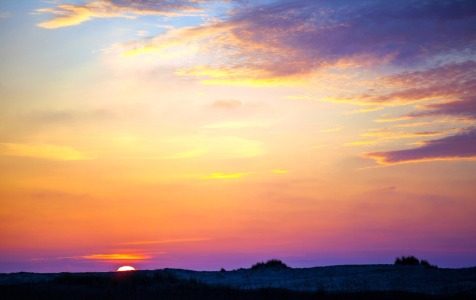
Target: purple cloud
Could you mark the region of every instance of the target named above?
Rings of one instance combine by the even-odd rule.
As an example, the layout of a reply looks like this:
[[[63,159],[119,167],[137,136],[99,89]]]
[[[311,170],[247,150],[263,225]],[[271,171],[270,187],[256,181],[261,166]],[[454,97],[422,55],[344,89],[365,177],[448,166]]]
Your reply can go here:
[[[423,70],[407,72],[403,72],[395,75],[383,77],[376,80],[376,88],[367,94],[352,98],[344,99],[349,102],[362,103],[395,104],[405,104],[427,100],[434,100],[439,99],[445,102],[427,105],[419,107],[421,111],[413,113],[409,116],[417,116],[424,115],[433,109],[435,114],[444,114],[445,107],[450,102],[464,102],[464,104],[455,104],[448,105],[448,114],[467,115],[468,111],[463,111],[457,112],[458,107],[462,109],[469,108],[475,104],[467,104],[474,101],[471,95],[476,93],[476,62],[470,60],[459,63],[452,63]],[[452,106],[454,110],[450,111]]]
[[[467,158],[476,159],[476,128],[473,128],[465,132],[457,135],[446,137],[441,139],[424,142],[422,146],[412,149],[382,152],[367,153],[365,156],[376,160],[381,164],[396,164],[410,162],[417,162],[437,160],[449,160]]]
[[[465,116],[474,119],[476,118],[476,96],[471,96],[469,97],[465,97],[455,101],[439,103],[425,105],[424,108],[429,110],[421,113],[412,114],[412,116],[429,116],[446,115]]]
[[[404,104],[426,100],[433,100],[437,102],[416,106],[412,112],[402,117],[402,119],[441,116],[476,119],[476,69],[476,61],[467,61],[460,63],[452,63],[420,71],[407,72],[379,79],[381,85],[391,91],[384,94],[378,94],[354,99],[354,101],[385,103],[393,104],[398,103]],[[407,162],[434,160],[446,160],[471,158],[476,156],[476,129],[472,129],[464,133],[447,137],[442,139],[428,141],[418,148],[394,151],[366,153],[366,157],[371,158],[382,164],[395,164]],[[462,126],[454,123],[447,124],[457,128]]]
[[[432,56],[456,50],[476,47],[476,33],[473,28],[476,21],[476,3],[472,1],[419,1],[415,0],[399,1],[328,1],[303,0],[288,2],[279,2],[261,6],[253,6],[240,10],[224,23],[233,25],[232,34],[241,41],[238,51],[241,57],[247,58],[248,62],[269,72],[276,76],[310,72],[319,67],[336,63],[343,59],[389,61],[396,64],[418,63]]]
[[[364,101],[381,103],[398,101],[406,103],[415,102],[431,99],[440,99],[440,102],[422,105],[416,108],[416,110],[407,116],[412,117],[444,116],[452,116],[476,118],[476,74],[476,62],[472,61],[467,61],[460,63],[452,63],[421,71],[408,72],[404,72],[400,74],[386,77],[380,80],[384,86],[391,90],[397,89],[386,94],[377,94],[371,97],[367,97]]]
[[[159,1],[155,0],[102,0],[111,3],[115,5],[130,8],[140,9],[163,10],[171,11],[178,10],[193,10],[198,8],[201,4],[213,2],[219,2],[215,0],[163,0]]]
[[[224,16],[221,20],[184,30],[171,31],[147,42],[142,46],[147,49],[164,47],[169,40],[174,44],[195,41],[201,42],[202,50],[207,49],[217,58],[199,70],[183,71],[182,74],[202,76],[213,72],[199,72],[207,69],[220,70],[219,74],[231,74],[225,79],[302,77],[324,68],[345,64],[364,65],[388,63],[398,65],[412,65],[419,66],[438,55],[450,54],[466,57],[465,51],[476,48],[476,33],[473,28],[476,21],[476,3],[470,0],[448,1],[441,0],[427,1],[414,0],[390,1],[373,0],[365,1],[341,0],[335,1],[313,0],[299,0],[295,1],[276,1],[265,4],[245,4],[236,0],[234,12]]]

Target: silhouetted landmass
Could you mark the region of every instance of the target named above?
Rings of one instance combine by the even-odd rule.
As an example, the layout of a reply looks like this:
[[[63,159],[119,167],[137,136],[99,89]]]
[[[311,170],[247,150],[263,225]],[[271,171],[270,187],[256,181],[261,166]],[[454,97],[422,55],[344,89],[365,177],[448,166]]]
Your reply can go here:
[[[285,269],[289,268],[287,265],[280,260],[274,259],[272,259],[265,262],[259,262],[255,264],[251,267],[252,270],[275,269]]]
[[[420,265],[426,267],[433,268],[437,268],[437,266],[436,265],[432,265],[426,260],[420,260],[413,256],[403,256],[395,259],[395,265],[404,265],[415,266]]]
[[[230,300],[265,299],[327,299],[331,300],[348,299],[407,299],[411,300],[476,299],[476,268],[456,269],[443,269],[425,268],[418,265],[405,266],[385,265],[336,266],[299,269],[290,268],[280,261],[272,260],[265,263],[257,263],[254,268],[228,271],[205,272],[175,269],[134,271],[130,272],[82,273],[64,273],[48,274],[24,273],[0,274],[0,299],[88,299],[172,299],[176,300],[187,299],[225,299]]]

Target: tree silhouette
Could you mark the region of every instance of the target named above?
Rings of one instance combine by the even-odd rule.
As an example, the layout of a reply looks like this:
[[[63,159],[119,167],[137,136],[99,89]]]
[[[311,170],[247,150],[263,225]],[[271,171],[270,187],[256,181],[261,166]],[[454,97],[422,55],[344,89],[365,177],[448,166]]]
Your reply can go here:
[[[251,267],[252,270],[267,269],[285,269],[289,268],[287,265],[280,260],[276,259],[272,259],[265,262],[259,262],[255,264]]]

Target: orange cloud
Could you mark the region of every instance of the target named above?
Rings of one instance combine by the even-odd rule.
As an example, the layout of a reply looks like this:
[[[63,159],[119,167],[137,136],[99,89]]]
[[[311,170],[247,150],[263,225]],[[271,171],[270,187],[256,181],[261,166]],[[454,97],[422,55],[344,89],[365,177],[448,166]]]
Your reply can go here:
[[[287,170],[276,169],[271,171],[273,172],[271,173],[276,174],[286,174],[290,172]]]
[[[350,111],[345,113],[346,115],[350,115],[362,113],[371,112],[381,110],[384,108],[382,106],[378,106],[376,107],[364,107],[357,110]]]
[[[145,245],[164,244],[184,243],[192,242],[196,242],[207,241],[211,240],[211,238],[184,238],[180,239],[170,239],[166,240],[148,241],[140,241],[132,242],[120,243],[123,245]]]
[[[10,156],[27,157],[43,159],[60,160],[80,160],[93,159],[94,157],[90,155],[80,152],[70,147],[53,145],[45,144],[26,144],[6,143],[2,143],[0,146],[0,155]]]
[[[395,122],[404,121],[412,118],[408,116],[401,116],[399,117],[394,117],[384,118],[380,118],[373,121],[379,123],[384,123]]]
[[[322,148],[329,146],[327,145],[316,145],[311,148],[319,149]]]
[[[354,142],[350,142],[343,145],[347,147],[354,146],[362,146],[373,145],[377,144],[377,141],[358,141]]]
[[[343,129],[339,127],[337,128],[332,128],[326,129],[322,129],[321,132],[326,133],[331,133],[335,132],[340,131]]]
[[[192,76],[204,78],[200,83],[207,85],[247,86],[291,86],[302,85],[306,82],[304,77],[300,75],[276,76],[269,71],[251,68],[246,68],[234,66],[232,67],[215,67],[199,66],[197,67],[180,69],[176,73],[177,75],[186,76]]]
[[[145,260],[151,258],[151,256],[143,254],[122,254],[115,253],[111,254],[94,254],[82,256],[81,258],[95,260],[109,261],[114,260]]]
[[[201,179],[236,179],[241,178],[246,175],[250,174],[252,173],[248,173],[244,172],[245,173],[213,173],[213,174],[201,177]]]
[[[406,139],[410,138],[429,137],[440,136],[449,134],[454,133],[459,131],[459,129],[456,129],[444,131],[431,131],[411,132],[397,131],[393,131],[386,129],[378,129],[376,130],[372,130],[368,132],[360,135],[363,137],[373,137],[383,139]]]

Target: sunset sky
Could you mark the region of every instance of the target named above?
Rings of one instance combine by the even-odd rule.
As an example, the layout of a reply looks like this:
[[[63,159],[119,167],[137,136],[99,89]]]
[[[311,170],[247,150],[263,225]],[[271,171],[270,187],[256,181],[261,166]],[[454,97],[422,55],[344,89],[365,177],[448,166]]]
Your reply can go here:
[[[112,271],[125,264],[142,270],[172,267],[202,270],[245,268],[258,261],[277,257],[294,268],[324,265],[392,263],[397,256],[412,255],[444,268],[476,266],[476,1],[299,0],[293,1],[269,0],[53,0],[0,0],[0,272]]]

